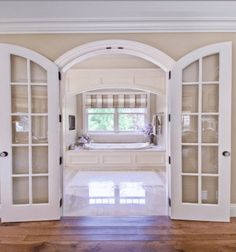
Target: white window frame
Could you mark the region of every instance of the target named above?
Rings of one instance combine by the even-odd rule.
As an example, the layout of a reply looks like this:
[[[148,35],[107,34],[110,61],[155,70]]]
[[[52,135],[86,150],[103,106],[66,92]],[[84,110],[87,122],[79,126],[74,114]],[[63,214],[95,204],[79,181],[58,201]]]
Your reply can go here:
[[[118,108],[114,108],[115,112],[114,113],[114,130],[112,131],[89,131],[88,128],[88,115],[86,105],[86,99],[85,97],[87,94],[92,95],[99,95],[103,94],[110,95],[123,94],[127,95],[138,94],[146,94],[147,96],[147,104],[146,113],[144,113],[145,117],[145,123],[146,125],[149,121],[150,123],[150,93],[144,92],[91,92],[87,93],[83,93],[83,132],[87,134],[94,134],[92,135],[101,134],[107,134],[113,135],[118,134],[137,135],[143,134],[142,132],[136,131],[120,131],[119,128],[119,114],[129,114],[127,113],[118,113]],[[128,113],[131,114],[138,114],[136,113]]]

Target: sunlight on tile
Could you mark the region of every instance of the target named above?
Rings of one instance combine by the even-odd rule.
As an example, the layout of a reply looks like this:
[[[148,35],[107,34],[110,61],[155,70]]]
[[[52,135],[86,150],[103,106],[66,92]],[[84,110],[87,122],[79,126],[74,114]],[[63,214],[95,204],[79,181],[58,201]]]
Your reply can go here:
[[[164,172],[144,172],[140,171],[124,172],[83,172],[67,171],[65,184],[64,209],[64,216],[115,216],[160,215],[167,215],[167,202],[165,176]]]
[[[119,186],[120,192],[120,201],[119,199],[120,204],[145,204],[145,198],[146,190],[145,190],[142,182],[121,182]]]
[[[89,193],[89,204],[115,204],[115,187],[114,182],[110,181],[105,181],[103,182],[92,182],[88,183]]]

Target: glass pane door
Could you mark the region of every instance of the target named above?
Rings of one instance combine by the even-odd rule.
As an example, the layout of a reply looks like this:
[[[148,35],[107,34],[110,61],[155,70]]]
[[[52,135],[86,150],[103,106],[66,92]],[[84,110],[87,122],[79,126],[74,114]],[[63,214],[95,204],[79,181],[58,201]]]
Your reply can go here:
[[[11,55],[11,101],[12,135],[12,165],[13,205],[18,204],[31,204],[48,203],[49,194],[48,193],[48,140],[47,138],[48,134],[47,119],[48,121],[47,90],[47,72],[40,66],[28,59],[14,55]]]
[[[171,217],[175,219],[200,220],[213,221],[229,221],[230,211],[230,171],[231,127],[231,43],[226,42],[212,45],[198,49],[185,56],[177,62],[172,72],[173,77],[170,84],[171,98],[171,198],[172,202],[171,213]],[[225,152],[230,155],[224,155]]]
[[[218,138],[219,111],[219,53],[201,58],[184,68],[182,72],[182,144],[182,174],[182,202],[185,203],[212,204],[218,204],[218,182],[219,176],[218,163],[219,137]]]
[[[60,147],[58,111],[59,105],[58,69],[55,64],[42,56],[34,52],[24,48],[11,45],[0,44],[0,112],[2,121],[0,127],[0,140],[1,152],[4,151],[9,154],[0,160],[2,168],[1,178],[2,222],[57,219],[60,218],[60,172],[59,167]]]

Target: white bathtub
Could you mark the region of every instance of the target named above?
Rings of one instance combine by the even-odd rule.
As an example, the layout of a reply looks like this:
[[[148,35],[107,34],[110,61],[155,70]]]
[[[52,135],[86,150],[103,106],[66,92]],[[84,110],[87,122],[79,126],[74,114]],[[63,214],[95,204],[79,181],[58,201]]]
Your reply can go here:
[[[84,149],[89,150],[133,150],[144,149],[148,149],[152,146],[147,142],[143,143],[89,143],[84,145]]]

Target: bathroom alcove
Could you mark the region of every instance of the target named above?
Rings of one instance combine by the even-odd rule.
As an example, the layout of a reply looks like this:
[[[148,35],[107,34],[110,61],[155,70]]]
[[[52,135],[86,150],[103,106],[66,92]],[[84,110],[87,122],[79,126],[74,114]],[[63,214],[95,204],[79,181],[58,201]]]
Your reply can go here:
[[[64,77],[65,83],[65,92],[63,98],[63,138],[64,140],[63,147],[65,159],[64,176],[64,215],[104,215],[118,216],[127,215],[168,215],[167,199],[168,189],[168,183],[165,160],[166,160],[166,143],[167,131],[166,127],[167,113],[166,80],[166,73],[155,65],[143,59],[133,56],[121,54],[116,55],[100,55],[81,62],[75,65],[66,72]],[[146,123],[151,123],[153,114],[160,113],[162,118],[162,132],[158,137],[158,151],[157,156],[153,151],[149,153],[129,151],[125,150],[115,154],[106,150],[95,152],[91,155],[91,151],[83,154],[77,152],[68,150],[69,146],[76,141],[78,134],[87,134],[87,132],[83,129],[84,125],[83,121],[85,116],[84,112],[83,95],[92,93],[114,93],[118,94],[127,93],[144,93],[148,94],[148,117]],[[124,181],[129,181],[129,176],[133,182],[141,182],[143,177],[146,189],[150,183],[152,190],[147,196],[145,203],[139,205],[136,197],[136,203],[123,204],[125,203],[116,204],[119,200],[124,203],[124,199],[115,198],[113,203],[99,203],[95,208],[95,202],[92,205],[86,204],[86,200],[94,202],[95,199],[89,199],[89,193],[92,189],[84,182],[94,179],[96,184],[96,176],[102,182],[116,178],[113,185],[114,191],[117,197],[117,190],[124,191],[119,185],[124,186]],[[143,141],[143,134],[128,134],[126,132],[117,134],[91,134],[94,141],[103,142],[112,142],[123,141],[128,142]],[[69,115],[75,115],[76,121],[76,130],[69,130]],[[157,206],[153,203],[158,196],[161,200],[156,200]],[[149,204],[145,210],[144,204]],[[140,191],[145,194],[141,187]],[[137,159],[139,163],[133,162]],[[137,157],[143,155],[144,158]],[[105,202],[108,200],[105,196]],[[98,208],[103,210],[97,211]],[[122,158],[118,156],[122,154]],[[154,156],[153,163],[151,161]],[[107,186],[103,184],[100,186]],[[136,212],[134,211],[136,205]]]

